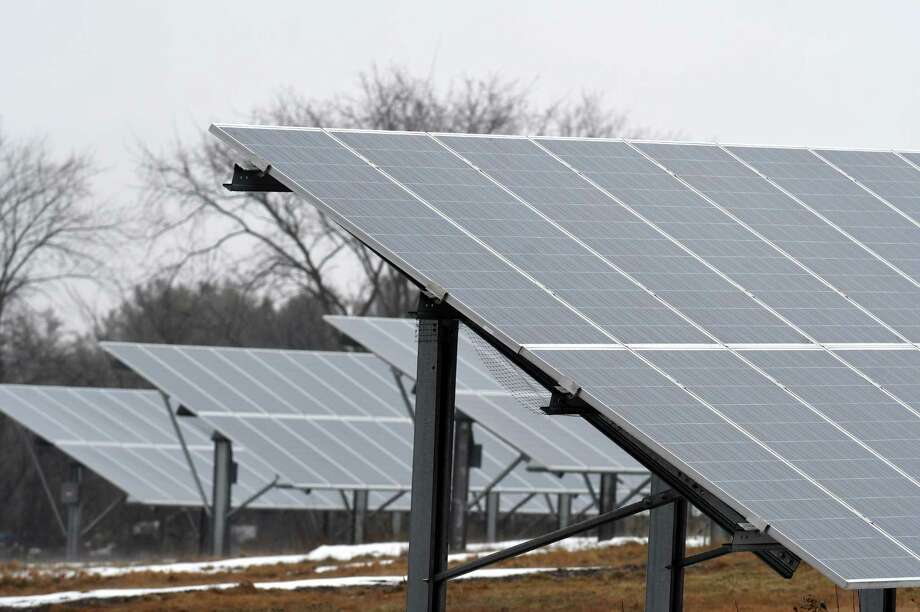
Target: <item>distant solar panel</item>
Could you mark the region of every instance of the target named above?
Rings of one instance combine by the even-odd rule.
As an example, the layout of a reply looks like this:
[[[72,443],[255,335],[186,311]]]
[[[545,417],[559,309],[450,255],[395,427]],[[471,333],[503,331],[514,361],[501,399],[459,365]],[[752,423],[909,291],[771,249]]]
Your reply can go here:
[[[373,355],[356,353],[163,345],[105,342],[104,348],[224,435],[251,450],[277,470],[286,485],[315,490],[377,490],[376,501],[382,501],[396,491],[410,490],[412,423],[390,367]],[[574,477],[561,478],[529,472],[520,465],[496,486],[504,510],[513,506],[525,495],[543,493],[588,494],[583,482]],[[483,445],[483,466],[471,472],[471,491],[480,491],[517,458],[517,453],[489,432],[474,425],[474,438]],[[544,513],[548,510],[543,499],[533,499],[519,510]],[[393,508],[408,508],[409,498],[404,495]]]
[[[30,431],[54,445],[125,492],[129,502],[153,505],[201,506],[202,502],[159,392],[138,390],[15,385],[0,385],[0,410]],[[260,458],[242,446],[234,450],[239,467],[238,483],[234,488],[234,503],[240,503],[273,479],[273,474]],[[210,495],[213,443],[205,432],[182,417],[179,422],[200,478]],[[308,507],[307,498],[300,493],[276,490],[267,493],[252,504],[253,509],[303,509]],[[340,507],[336,500],[315,500],[310,507]]]
[[[862,186],[809,150],[578,139],[502,138],[334,130],[215,126],[211,130],[240,155],[316,205],[457,312],[532,371],[570,389],[612,424],[605,430],[635,441],[634,450],[677,470],[843,586],[864,588],[920,584],[920,546],[911,534],[920,531],[920,474],[907,462],[920,454],[920,408],[902,387],[888,389],[855,361],[864,349],[880,350],[870,362],[883,363],[917,349],[920,230],[910,213]],[[896,440],[885,434],[889,425],[855,420],[846,400],[856,397],[860,406],[883,406],[887,422],[900,424]],[[914,180],[900,181],[907,202],[918,196]]]
[[[531,458],[532,466],[554,472],[638,474],[647,475],[648,470],[582,419],[573,418],[555,419],[533,413],[519,404],[515,397],[496,381],[483,365],[476,348],[468,339],[461,337],[458,358],[457,387],[457,405],[463,412]],[[411,378],[415,378],[416,358],[415,324],[414,320],[373,317],[325,316],[327,321]],[[549,393],[544,393],[543,405],[549,405]]]

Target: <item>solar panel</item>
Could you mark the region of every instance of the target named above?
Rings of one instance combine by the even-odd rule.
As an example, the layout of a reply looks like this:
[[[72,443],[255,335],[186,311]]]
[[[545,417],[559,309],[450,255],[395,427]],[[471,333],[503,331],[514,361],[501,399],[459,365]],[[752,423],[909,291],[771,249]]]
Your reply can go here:
[[[676,174],[686,184],[701,195],[696,201],[720,217],[724,223],[737,219],[717,240],[699,245],[707,259],[819,342],[895,342],[904,339],[895,336],[897,332],[913,338],[919,337],[920,295],[915,287],[840,234],[836,232],[782,191],[722,148],[710,146],[640,143],[636,147]],[[903,295],[899,300],[890,294],[899,290]]]
[[[657,458],[683,473],[844,587],[920,585],[920,549],[904,534],[920,529],[920,520],[908,510],[917,479],[852,421],[840,420],[823,401],[832,396],[821,383],[822,368],[805,368],[794,386],[784,381],[794,371],[767,359],[784,357],[781,352],[750,356],[751,348],[808,351],[812,359],[828,359],[867,385],[858,392],[887,409],[903,408],[902,421],[914,424],[920,417],[904,388],[888,389],[850,359],[850,349],[916,349],[917,226],[887,202],[807,150],[746,147],[677,149],[617,141],[497,138],[476,150],[480,137],[458,153],[456,136],[214,125],[211,130],[238,153],[317,206],[522,361],[560,384],[578,387],[580,397]],[[846,478],[826,478],[827,467],[854,459],[877,475],[878,495],[901,503],[875,504]],[[773,412],[790,418],[771,422]]]
[[[200,506],[202,502],[160,394],[154,391],[137,390],[18,385],[0,385],[0,410],[29,430],[52,444],[125,492],[129,502],[153,505]],[[240,503],[268,483],[274,475],[260,458],[243,446],[234,450],[239,469],[238,482],[234,489],[234,503]],[[191,424],[189,419],[181,418],[179,423],[200,478],[209,496],[213,469],[213,443],[204,430]],[[253,509],[303,509],[309,505],[302,494],[283,491],[270,491],[252,504]],[[338,507],[319,500],[309,507]]]
[[[920,227],[885,202],[809,151],[802,149],[732,147],[730,150],[798,199],[803,204],[821,215],[830,224],[872,253],[875,257],[908,279],[917,282],[920,277],[920,261],[916,258],[920,243]]]
[[[286,485],[313,490],[367,490],[391,493],[410,490],[412,422],[390,367],[373,355],[356,353],[164,345],[105,342],[103,347],[218,431],[256,453],[276,470]],[[575,477],[559,478],[529,471],[518,465],[494,490],[502,494],[502,508],[510,508],[524,495],[540,493],[588,493],[583,483]],[[481,491],[507,466],[515,460],[518,453],[483,428],[474,425],[474,439],[483,444],[483,467],[471,472],[471,492]],[[520,510],[547,512],[542,500],[535,500]],[[408,508],[408,496],[403,496],[394,509]]]
[[[894,206],[898,211],[914,220],[920,219],[920,180],[916,167],[911,160],[914,154],[899,155],[895,152],[839,150],[822,149],[813,151],[822,158]]]
[[[484,366],[475,346],[461,335],[458,356],[456,402],[460,410],[527,455],[535,466],[555,473],[568,472],[609,472],[621,474],[648,474],[644,467],[583,420],[574,418],[555,419],[533,413],[519,404],[515,397],[496,381]],[[411,378],[415,377],[416,359],[415,322],[411,320],[373,317],[325,316],[327,321]],[[641,478],[626,481],[627,488],[637,485]],[[543,402],[548,405],[550,397],[546,392]]]

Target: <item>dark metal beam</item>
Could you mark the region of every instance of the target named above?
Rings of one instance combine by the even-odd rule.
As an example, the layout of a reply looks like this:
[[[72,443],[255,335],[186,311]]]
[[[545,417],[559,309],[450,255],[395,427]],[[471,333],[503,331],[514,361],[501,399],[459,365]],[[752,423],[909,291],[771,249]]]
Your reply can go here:
[[[478,492],[472,500],[467,504],[467,508],[471,508],[477,504],[484,497],[488,495],[497,484],[498,484],[522,462],[527,460],[527,456],[525,454],[521,453],[510,463],[489,483],[482,490]]]
[[[528,541],[482,557],[468,563],[440,572],[433,577],[436,582],[444,582],[506,559],[514,557],[595,528],[604,523],[613,521],[677,501],[679,497],[671,489],[656,495],[652,495],[634,504],[627,505],[622,508],[543,535]]]
[[[860,612],[895,612],[896,608],[896,589],[865,589],[859,591],[859,608]]]
[[[63,536],[67,538],[67,529],[59,511],[57,505],[57,501],[51,490],[35,449],[34,441],[30,434],[21,426],[16,425],[16,429],[20,436],[23,443],[29,452],[33,464],[53,514]]]
[[[447,565],[453,438],[455,387],[459,322],[454,311],[429,295],[421,293],[418,305],[418,342],[412,473],[412,495],[409,528],[410,532],[408,557],[407,608],[414,611],[444,610],[446,603],[446,584],[434,579]]]
[[[491,490],[486,497],[486,542],[493,543],[497,541],[498,518],[500,506],[500,493]]]
[[[466,549],[467,529],[467,501],[469,497],[470,467],[473,443],[472,420],[455,410],[454,421],[453,452],[451,486],[452,490],[451,494],[449,552],[462,552]]]
[[[113,511],[127,501],[127,495],[122,495],[117,498],[91,521],[81,532],[81,536],[86,536]]]
[[[71,462],[69,480],[62,485],[62,502],[66,509],[66,561],[77,561],[80,557],[81,525],[81,514],[82,506],[81,494],[83,471],[82,467],[79,463]]]
[[[210,514],[210,532],[211,554],[217,558],[226,554],[229,541],[229,515],[231,504],[232,485],[235,480],[235,473],[232,450],[232,442],[220,434],[215,432],[212,438],[214,444],[213,459],[212,506]]]
[[[688,506],[685,499],[679,497],[673,504],[656,508],[650,511],[649,521],[648,556],[646,572],[646,612],[678,612],[682,610],[683,598],[683,582],[684,570],[683,561],[686,543],[686,537]],[[652,476],[651,489],[653,495],[659,495],[672,490],[660,477]]]
[[[571,521],[572,495],[568,493],[559,493],[557,501],[557,524],[560,529],[568,527]]]
[[[599,509],[599,513],[603,514],[616,509],[617,487],[618,482],[616,473],[600,473]],[[598,528],[598,541],[608,540],[622,533],[622,523],[605,523]]]
[[[273,480],[269,482],[251,495],[245,500],[227,513],[227,518],[230,518],[239,512],[244,510],[251,504],[259,498],[274,488],[276,488],[280,477],[276,474]]]
[[[363,489],[353,491],[351,544],[361,544],[365,543],[367,535],[368,497],[368,490]]]

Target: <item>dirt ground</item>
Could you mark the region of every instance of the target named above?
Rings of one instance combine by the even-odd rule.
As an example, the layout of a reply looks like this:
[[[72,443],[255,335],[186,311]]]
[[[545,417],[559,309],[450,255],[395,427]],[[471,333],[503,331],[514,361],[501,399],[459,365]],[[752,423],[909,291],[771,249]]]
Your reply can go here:
[[[183,594],[151,596],[120,601],[110,600],[50,606],[49,610],[77,609],[202,611],[207,610],[270,611],[293,610],[401,610],[404,606],[404,587],[367,587],[308,589],[292,592],[256,590],[251,582],[260,582],[355,575],[401,575],[406,569],[404,557],[389,564],[372,563],[362,567],[343,567],[346,563],[326,562],[268,566],[212,575],[139,573],[106,579],[83,575],[65,579],[36,575],[24,578],[12,576],[23,568],[5,565],[0,571],[0,596],[102,588],[176,586],[182,584],[210,584],[222,582],[244,582],[240,587],[222,591],[213,590]],[[565,571],[496,580],[474,580],[451,582],[447,593],[450,610],[500,610],[523,609],[562,610],[642,610],[644,601],[644,578],[645,546],[628,545],[620,547],[575,552],[555,551],[529,555],[506,562],[497,567],[601,567],[601,569],[572,572]],[[737,554],[707,562],[686,570],[685,610],[723,610],[731,612],[779,610],[805,612],[824,610],[851,612],[858,610],[855,593],[839,589],[803,563],[793,580],[782,580],[752,555]],[[920,591],[899,590],[898,610],[920,610]],[[337,570],[316,573],[316,566],[339,565]]]

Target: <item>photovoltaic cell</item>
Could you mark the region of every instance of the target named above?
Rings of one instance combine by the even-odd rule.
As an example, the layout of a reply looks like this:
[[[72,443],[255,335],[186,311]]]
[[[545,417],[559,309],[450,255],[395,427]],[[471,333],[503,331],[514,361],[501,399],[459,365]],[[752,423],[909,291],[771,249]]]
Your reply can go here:
[[[834,231],[816,216],[718,146],[651,143],[639,143],[635,145],[765,239],[751,240],[754,235],[738,223],[717,240],[699,245],[708,261],[723,271],[820,342],[897,342],[897,337],[829,287],[822,280],[851,297],[882,320],[908,337],[920,338],[920,291],[844,236]],[[695,204],[717,210],[714,206],[697,197]],[[902,291],[903,297],[891,296],[891,290]],[[727,215],[722,215],[723,222],[731,218]]]
[[[665,327],[647,319],[600,321],[612,312],[603,301],[590,315],[565,297],[566,306],[532,325],[532,309],[495,315],[493,295],[454,292],[468,289],[450,270],[455,251],[448,242],[430,242],[424,226],[415,225],[393,240],[378,227],[394,210],[367,210],[367,218],[353,216],[347,206],[313,193],[317,179],[293,160],[272,154],[271,146],[304,146],[317,137],[317,131],[214,126],[214,132],[260,168],[272,163],[271,174],[332,215],[396,266],[445,299],[489,334],[561,384],[579,385],[581,397],[660,456],[840,584],[855,587],[920,584],[920,555],[910,539],[920,526],[911,512],[916,478],[902,458],[877,449],[883,441],[854,421],[840,421],[848,407],[823,403],[833,397],[814,376],[832,371],[835,381],[846,373],[867,384],[857,394],[881,410],[914,409],[906,399],[873,392],[875,380],[856,366],[830,370],[815,367],[796,379],[782,361],[751,365],[751,359],[701,341],[718,350],[683,351],[685,326]],[[912,268],[916,250],[910,221],[807,150],[729,148],[791,194],[784,200],[768,190],[752,192],[749,207],[740,195],[749,184],[763,186],[765,179],[721,174],[731,167],[708,158],[684,160],[694,182],[734,205],[731,216],[703,198],[624,142],[536,139],[593,182],[709,263],[698,287],[701,293],[712,293],[713,307],[742,310],[708,320],[700,309],[694,311],[701,327],[723,324],[717,339],[742,338],[763,348],[779,342],[831,360],[834,356],[785,327],[756,324],[747,332],[738,324],[761,314],[747,302],[732,303],[710,280],[711,266],[731,277],[748,274],[743,283],[759,282],[767,304],[820,338],[891,342],[884,325],[874,327],[838,300],[840,294],[815,289],[814,277],[781,273],[795,259],[907,338],[915,325]],[[453,168],[433,138],[419,134],[375,134],[354,139],[364,155],[398,180],[424,200],[424,206],[494,257],[514,276],[548,295],[561,292],[541,274],[553,271],[558,252],[572,273],[593,272],[596,261],[569,257],[577,250],[532,221],[533,200],[550,211],[537,217],[557,231],[563,222],[580,221],[557,212],[569,200],[582,203],[600,196],[578,192],[570,176],[511,153],[478,152],[494,173],[506,172],[512,184],[503,190],[474,170],[475,162]],[[618,225],[590,215],[587,219],[622,242],[611,252],[657,287],[691,308],[687,287],[675,282],[687,271],[676,257],[673,269],[651,268],[650,240],[629,242]],[[768,229],[781,224],[774,205],[792,220],[783,230],[787,258],[773,258],[764,240],[731,218],[743,210],[749,226]],[[855,470],[839,478],[826,471],[842,459],[878,475],[877,500],[868,495]],[[618,347],[613,324],[633,323],[636,338],[650,338],[657,350]],[[340,181],[361,183],[370,164],[338,168]],[[596,295],[618,295],[612,276],[597,275]],[[501,210],[493,227],[481,223],[482,238],[463,223],[482,222],[489,210]],[[517,246],[517,239],[547,238],[543,251]],[[402,256],[408,243],[422,252],[414,263]],[[758,257],[739,258],[735,237]],[[504,198],[509,190],[521,196],[516,209]],[[571,313],[589,327],[569,326]],[[814,299],[812,311],[797,290]],[[541,201],[540,187],[552,188]],[[414,199],[401,211],[422,204]],[[584,248],[585,239],[571,241]]]
[[[0,410],[37,435],[51,443],[125,492],[130,502],[155,505],[201,506],[201,499],[160,395],[156,391],[19,385],[0,385]],[[242,446],[234,450],[240,473],[233,493],[234,503],[240,503],[270,481],[273,474],[260,458]],[[180,417],[179,422],[200,478],[209,496],[213,469],[213,443],[201,427],[192,425],[190,419]],[[253,503],[254,508],[299,509],[328,506],[321,500],[309,500],[305,495],[283,491],[271,491]]]

